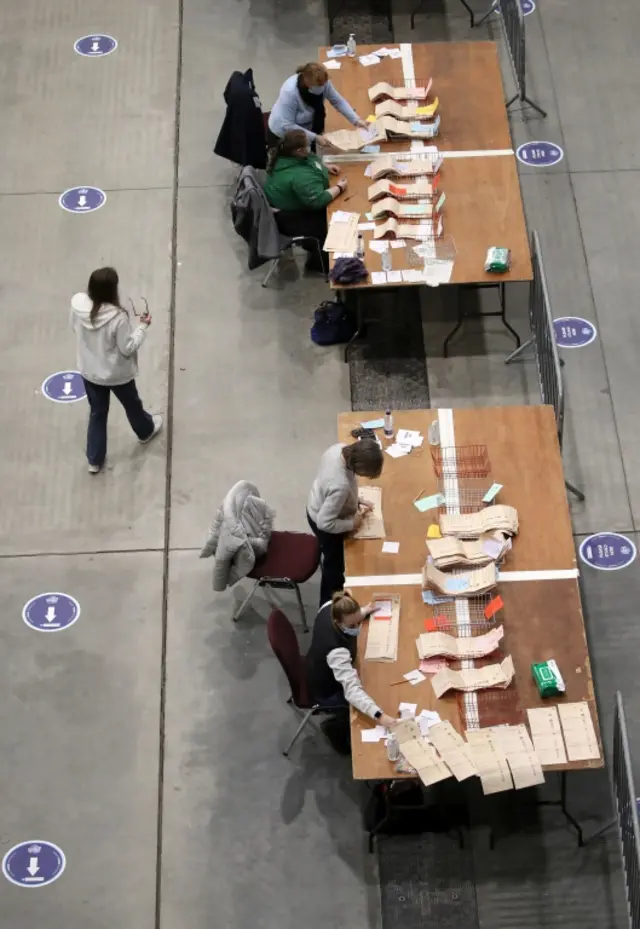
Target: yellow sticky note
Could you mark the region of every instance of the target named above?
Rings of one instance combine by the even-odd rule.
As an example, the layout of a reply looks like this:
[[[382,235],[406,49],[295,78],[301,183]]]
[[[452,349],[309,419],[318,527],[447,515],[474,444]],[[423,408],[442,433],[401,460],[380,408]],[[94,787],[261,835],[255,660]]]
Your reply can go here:
[[[417,116],[418,115],[431,117],[435,113],[438,107],[439,103],[439,99],[437,97],[432,104],[424,106],[418,107],[416,111]]]
[[[434,539],[442,538],[442,537],[438,524],[431,524],[428,528],[427,534],[427,538]]]
[[[369,116],[368,114],[366,121],[370,123],[374,122],[376,121],[376,117],[374,114],[370,114]]]

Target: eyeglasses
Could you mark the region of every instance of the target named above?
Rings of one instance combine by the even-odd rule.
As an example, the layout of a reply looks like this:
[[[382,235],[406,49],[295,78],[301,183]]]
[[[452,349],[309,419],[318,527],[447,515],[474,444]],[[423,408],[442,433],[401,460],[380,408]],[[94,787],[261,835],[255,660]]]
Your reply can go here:
[[[138,313],[133,299],[129,297],[128,302],[135,317],[140,317],[149,315],[149,310],[147,298],[143,297],[141,299],[144,304],[144,310],[142,313]]]

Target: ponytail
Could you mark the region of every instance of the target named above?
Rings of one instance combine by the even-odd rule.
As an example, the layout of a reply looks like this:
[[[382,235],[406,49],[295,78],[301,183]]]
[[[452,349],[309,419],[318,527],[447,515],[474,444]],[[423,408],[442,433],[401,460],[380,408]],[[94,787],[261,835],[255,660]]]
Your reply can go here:
[[[307,136],[303,129],[290,130],[286,132],[283,138],[278,141],[277,145],[269,150],[269,154],[267,168],[267,173],[271,174],[279,157],[284,156],[290,156],[296,151],[307,147]]]

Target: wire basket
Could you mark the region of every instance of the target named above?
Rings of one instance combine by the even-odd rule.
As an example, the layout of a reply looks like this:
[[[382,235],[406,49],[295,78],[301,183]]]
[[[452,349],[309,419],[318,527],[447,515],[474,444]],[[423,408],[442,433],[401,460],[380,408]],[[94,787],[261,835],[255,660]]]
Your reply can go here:
[[[438,509],[441,515],[453,514],[457,515],[478,513],[487,506],[483,499],[492,482],[484,478],[452,478],[442,478],[439,482],[439,489],[445,498],[445,503]]]
[[[503,623],[503,607],[499,608],[489,619],[484,612],[496,594],[496,589],[492,590],[476,597],[454,599],[450,601],[433,605],[433,622],[437,631],[442,631],[460,636],[465,634],[480,635]]]
[[[398,180],[406,179],[412,176],[408,171],[413,167],[420,168],[420,172],[430,175],[438,175],[444,161],[443,157],[436,146],[430,146],[423,151],[398,153],[394,158],[394,164],[395,172],[393,176]],[[403,169],[404,165],[408,166]]]
[[[407,245],[404,250],[405,261],[408,267],[422,269],[444,263],[454,263],[456,255],[456,249],[455,242],[452,236],[443,232],[443,216],[439,213],[436,218],[424,220],[417,224],[415,236],[404,236],[408,238],[415,238],[420,240],[418,245]],[[406,223],[407,217],[402,217],[402,221]]]
[[[432,459],[435,473],[438,478],[487,478],[491,472],[491,467],[486,445],[471,445],[467,446],[436,446],[431,448]]]

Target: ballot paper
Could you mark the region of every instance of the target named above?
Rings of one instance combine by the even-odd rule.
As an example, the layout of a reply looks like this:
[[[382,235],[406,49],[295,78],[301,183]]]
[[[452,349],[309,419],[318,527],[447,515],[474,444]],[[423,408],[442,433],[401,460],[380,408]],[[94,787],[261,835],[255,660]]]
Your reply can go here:
[[[353,533],[353,538],[358,539],[378,539],[385,538],[385,531],[381,504],[382,496],[382,488],[368,485],[367,485],[359,488],[359,499],[368,504],[372,505],[373,509],[367,511],[364,515],[363,521],[359,529]]]
[[[549,706],[546,707],[527,709],[528,719],[535,750],[541,764],[545,766],[568,763],[557,706]]]
[[[429,221],[414,224],[400,221],[391,215],[386,221],[375,225],[374,236],[375,239],[381,238],[386,235],[390,235],[396,238],[416,239],[433,237],[433,223]],[[422,279],[422,271],[418,271],[419,279]]]
[[[365,175],[377,180],[391,176],[397,178],[403,185],[406,178],[427,176],[436,174],[442,160],[438,155],[438,151],[435,147],[435,153],[432,157],[409,158],[405,160],[404,156],[383,155],[372,162],[365,171]]]
[[[398,100],[425,100],[431,85],[431,80],[427,87],[417,86],[394,86],[386,82],[380,82],[369,88],[368,93],[370,101],[374,102],[385,97],[389,97]],[[392,50],[391,57],[396,57]]]
[[[385,197],[390,196],[397,200],[409,199],[418,197],[431,198],[435,193],[435,186],[425,177],[420,177],[412,183],[399,183],[383,178],[370,185],[367,192],[368,199],[371,201]]]
[[[394,48],[389,51],[389,57],[394,59],[397,58],[401,58],[402,56],[402,52],[400,48]]]
[[[390,49],[386,47],[384,47],[377,50],[372,54],[374,54],[380,58],[391,55],[390,54]]]
[[[392,270],[387,272],[387,284],[398,284],[402,282],[402,270]]]
[[[545,781],[540,762],[530,738],[525,725],[517,725],[513,726],[499,726],[491,728],[491,739],[493,743],[505,756],[509,765],[515,788],[521,789],[541,784]]]
[[[452,536],[445,536],[438,539],[427,539],[426,544],[435,566],[440,569],[458,566],[467,566],[480,567],[498,560],[506,554],[509,537],[499,531],[494,533],[485,533],[476,540],[462,540]]]
[[[414,686],[426,680],[425,676],[420,670],[416,669],[411,671],[404,674],[403,676],[408,682]]]
[[[423,277],[424,283],[428,286],[435,287],[448,284],[452,276],[454,266],[454,262],[450,260],[433,259],[426,262],[423,271]],[[443,233],[437,231],[435,235],[439,236]]]
[[[436,711],[422,710],[415,718],[423,737],[429,737],[429,729],[441,721],[440,715]]]
[[[382,546],[382,553],[393,554],[398,554],[399,550],[400,544],[399,542],[391,541],[385,541]]]
[[[445,763],[450,769],[457,780],[461,781],[478,774],[470,747],[464,739],[454,728],[450,722],[445,720],[430,727],[429,732],[429,739],[435,747]]]
[[[382,271],[383,272],[370,272],[371,285],[375,286],[381,286],[387,284],[387,276],[386,272]]]
[[[368,661],[375,661],[392,662],[397,660],[399,626],[400,614],[400,596],[396,594],[379,594],[374,596],[374,601],[380,605],[386,601],[391,602],[391,619],[380,618],[375,615],[368,621],[368,631],[364,659]]]
[[[324,137],[333,147],[339,151],[347,152],[358,151],[370,144],[386,140],[386,131],[379,121],[370,124],[367,129],[341,130],[326,133]]]
[[[504,634],[503,626],[499,626],[482,635],[457,638],[442,632],[430,632],[422,633],[416,641],[419,659],[427,659],[439,656],[445,656],[457,659],[468,659],[485,657],[497,649]]]
[[[371,211],[375,220],[389,215],[409,219],[424,217],[431,220],[433,216],[433,205],[430,201],[425,203],[409,203],[401,202],[392,197],[385,197],[373,203]]]
[[[420,661],[419,668],[423,674],[434,674],[443,669],[448,667],[447,660],[438,658],[436,659],[425,659]]]
[[[386,240],[379,241],[373,240],[369,240],[368,245],[371,250],[379,253],[380,254],[387,251],[389,247],[389,242]]]
[[[445,779],[451,776],[451,772],[447,766],[440,758],[435,749],[426,741],[422,735],[420,727],[416,720],[406,719],[397,724],[394,730],[399,746],[401,754],[416,771],[422,782],[427,786]]]
[[[403,248],[406,247],[405,241],[401,239],[397,239],[389,242],[390,247],[393,249]]]
[[[398,710],[398,714],[401,719],[412,719],[416,716],[417,708],[417,704],[404,702],[400,702]]]
[[[423,587],[433,589],[446,596],[474,597],[486,592],[496,586],[497,580],[497,569],[494,562],[483,567],[455,574],[448,574],[441,571],[428,561],[423,568]]]
[[[561,723],[569,761],[579,761],[600,759],[600,751],[588,703],[584,702],[575,703],[561,703],[558,707]]]
[[[379,131],[385,133],[385,137],[395,138],[428,139],[434,138],[438,135],[440,126],[440,117],[438,114],[433,121],[425,122],[418,120],[411,122],[400,120],[392,116],[383,116],[377,119],[376,125]]]
[[[348,219],[345,220],[342,216],[335,223],[332,216],[330,221],[327,235],[323,247],[326,252],[355,252],[357,245],[357,226],[360,213],[355,212],[347,213]],[[341,215],[345,211],[336,211]]]
[[[453,535],[463,539],[470,539],[479,538],[482,534],[499,530],[510,535],[516,535],[518,531],[518,514],[516,509],[510,506],[502,505],[495,505],[487,507],[476,513],[454,515],[446,514],[440,516],[440,528],[443,535]]]
[[[468,692],[474,692],[481,689],[494,688],[505,689],[512,682],[515,672],[511,656],[507,656],[501,663],[475,668],[457,670],[447,669],[437,672],[431,680],[435,695],[439,698],[450,689]]]
[[[359,223],[357,227],[358,231],[368,231],[375,230],[376,226],[375,222],[362,222],[364,223]]]
[[[336,70],[341,68],[341,62],[334,59],[330,59],[322,63],[327,70]]]
[[[386,116],[391,116],[400,120],[414,120],[417,118],[423,118],[428,119],[433,117],[438,108],[439,102],[438,97],[431,104],[419,106],[417,101],[413,101],[404,106],[392,99],[388,99],[376,104],[375,109],[375,115],[377,119]]]
[[[361,730],[362,743],[372,743],[379,742],[388,737],[388,730],[382,726],[377,726]]]
[[[360,63],[365,66],[371,66],[380,63],[380,59],[377,55],[372,53],[364,56],[360,56],[359,59]]]
[[[376,610],[372,615],[375,620],[391,620],[393,613],[393,602],[390,600],[376,600],[375,602]]]
[[[408,444],[416,448],[422,446],[424,439],[419,430],[399,429],[396,433],[396,441],[400,444]]]
[[[513,789],[513,783],[508,763],[505,755],[494,743],[491,737],[491,732],[487,729],[480,729],[476,730],[467,730],[466,735],[472,758],[481,781],[483,793],[487,795],[507,790]]]
[[[408,445],[400,445],[395,443],[385,449],[386,453],[390,455],[392,458],[396,458],[403,457],[409,454],[412,450],[412,446]]]

